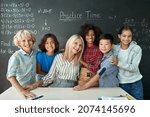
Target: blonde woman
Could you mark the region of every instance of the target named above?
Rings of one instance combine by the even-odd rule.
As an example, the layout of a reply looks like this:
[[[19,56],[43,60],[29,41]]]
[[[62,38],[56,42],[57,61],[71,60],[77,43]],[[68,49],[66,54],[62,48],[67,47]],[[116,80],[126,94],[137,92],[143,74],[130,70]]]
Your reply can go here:
[[[68,40],[66,44],[64,53],[57,54],[54,60],[51,68],[49,72],[46,76],[43,77],[43,80],[39,81],[38,84],[39,86],[44,85],[42,86],[46,86],[52,82],[51,87],[74,87],[76,85],[79,74],[80,64],[79,62],[82,55],[84,46],[84,42],[81,36],[77,34],[73,35],[68,39]]]

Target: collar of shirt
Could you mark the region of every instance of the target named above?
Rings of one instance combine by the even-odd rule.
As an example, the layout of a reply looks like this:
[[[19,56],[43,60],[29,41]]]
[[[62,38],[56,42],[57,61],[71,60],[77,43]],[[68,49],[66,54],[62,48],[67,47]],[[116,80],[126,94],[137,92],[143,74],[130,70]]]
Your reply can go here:
[[[89,47],[87,46],[85,47],[91,49],[96,47],[98,46],[93,45]]]
[[[109,56],[113,56],[113,54],[112,49],[109,53],[104,56],[103,55],[102,61],[105,60],[105,59],[111,57]]]
[[[22,49],[20,49],[20,51],[23,55],[32,56],[33,54],[33,49],[30,54],[29,54]]]

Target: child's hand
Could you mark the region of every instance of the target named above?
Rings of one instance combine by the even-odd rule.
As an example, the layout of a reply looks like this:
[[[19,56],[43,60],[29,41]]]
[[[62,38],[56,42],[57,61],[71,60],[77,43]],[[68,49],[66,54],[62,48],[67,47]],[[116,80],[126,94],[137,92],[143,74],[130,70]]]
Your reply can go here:
[[[74,89],[72,90],[79,91],[87,89],[86,85],[78,84],[80,85],[78,85],[72,88]]]
[[[118,59],[115,57],[110,57],[109,60],[111,63],[117,65],[118,63]]]
[[[28,91],[31,91],[33,88],[33,86],[31,85],[27,85],[24,89]]]
[[[27,90],[25,90],[20,93],[27,99],[31,99],[36,97],[37,96],[33,93]]]

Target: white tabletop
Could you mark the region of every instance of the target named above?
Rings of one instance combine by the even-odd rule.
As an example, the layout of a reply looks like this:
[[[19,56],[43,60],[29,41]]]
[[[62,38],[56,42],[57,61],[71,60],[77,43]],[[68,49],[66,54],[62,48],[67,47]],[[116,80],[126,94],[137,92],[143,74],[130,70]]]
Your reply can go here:
[[[128,93],[126,92],[120,88],[119,87],[113,88],[92,88],[81,91],[75,91],[71,88],[54,88],[48,87],[46,88],[38,88],[32,91],[34,93],[38,96],[41,95],[45,96],[44,97],[40,99],[47,100],[97,100],[99,97],[104,96],[116,96],[125,95]],[[0,100],[24,100],[25,98],[17,92],[17,90],[13,87],[11,87],[8,89],[0,95]]]

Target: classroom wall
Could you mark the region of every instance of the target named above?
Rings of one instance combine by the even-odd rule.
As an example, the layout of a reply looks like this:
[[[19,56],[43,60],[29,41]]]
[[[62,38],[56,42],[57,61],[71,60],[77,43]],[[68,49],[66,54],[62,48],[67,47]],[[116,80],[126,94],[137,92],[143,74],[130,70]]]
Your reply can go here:
[[[117,42],[117,32],[120,27],[125,24],[130,24],[134,29],[134,40],[138,42],[138,43],[142,48],[143,54],[140,66],[140,70],[143,76],[145,99],[150,99],[150,90],[149,86],[150,82],[149,75],[150,77],[150,72],[148,72],[150,68],[150,60],[149,62],[150,56],[150,26],[149,28],[150,22],[150,17],[149,13],[150,9],[149,4],[150,6],[150,0],[117,0],[113,1],[109,0],[0,0],[0,31],[0,74],[1,78],[0,87],[0,93],[7,89],[10,85],[6,78],[7,63],[9,58],[17,48],[13,46],[12,40],[14,35],[18,30],[23,29],[27,29],[31,30],[35,34],[36,40],[35,48],[36,48],[42,36],[47,33],[54,33],[57,37],[60,43],[60,48],[64,48],[64,46],[68,38],[73,34],[78,32],[81,25],[85,23],[92,23],[98,26],[102,29],[104,33],[110,33],[114,35],[116,39],[115,41]]]

